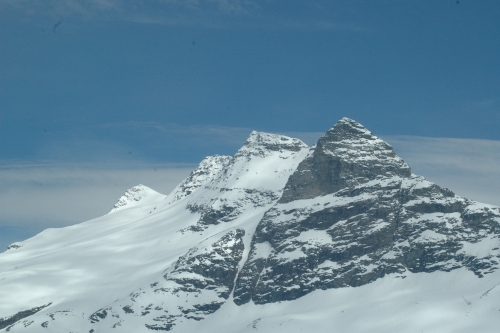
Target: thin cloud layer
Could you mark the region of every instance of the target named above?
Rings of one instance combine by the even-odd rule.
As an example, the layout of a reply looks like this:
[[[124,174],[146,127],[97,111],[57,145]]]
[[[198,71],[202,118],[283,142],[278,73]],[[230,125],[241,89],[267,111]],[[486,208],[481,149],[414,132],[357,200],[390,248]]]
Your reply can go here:
[[[30,237],[46,228],[62,227],[78,223],[107,214],[119,198],[127,189],[139,184],[146,185],[163,194],[167,194],[190,173],[194,166],[182,165],[178,166],[170,165],[147,164],[131,166],[124,165],[104,168],[100,166],[64,165],[3,165],[0,170],[0,251],[13,242],[22,240]]]
[[[500,168],[497,167],[500,163],[500,141],[490,140],[446,138],[435,138],[404,136],[387,136],[386,139],[393,145],[396,150],[401,149],[404,155],[420,168],[426,167],[428,170],[430,166],[442,169],[450,169],[457,173],[476,172],[486,175],[500,175]]]
[[[232,155],[241,147],[252,130],[247,128],[216,126],[185,126],[155,122],[125,122],[121,123],[113,123],[97,126],[83,127],[55,132],[48,140],[40,135],[37,149],[32,155],[18,156],[18,160],[50,161],[48,162],[66,163],[70,161],[80,163],[104,163],[115,165],[119,163],[136,164],[144,164],[146,160],[161,163],[168,161],[180,161],[190,163],[197,163],[206,156],[215,154]]]
[[[411,166],[414,173],[424,176],[428,179],[442,186],[449,188],[459,195],[475,200],[500,206],[500,168],[500,141],[490,140],[443,138],[435,138],[400,136],[387,136],[383,138],[392,145],[397,153]]]
[[[111,132],[115,129],[120,133],[125,132],[133,141],[145,134],[151,146],[149,152],[142,152],[153,160],[163,159],[162,150],[174,149],[185,152],[186,156],[197,152],[199,160],[191,164],[169,164],[138,159],[126,160],[117,155],[111,163],[96,162],[98,157],[106,156],[110,151],[128,148],[125,142],[114,147],[110,142],[100,153],[98,145],[78,150],[79,158],[91,162],[70,164],[59,161],[32,164],[7,162],[0,163],[0,228],[2,232],[0,239],[0,249],[15,241],[30,237],[45,228],[65,226],[85,221],[107,213],[126,189],[141,183],[161,193],[167,194],[182,181],[204,156],[217,153],[232,155],[244,142],[250,131],[246,128],[234,128],[215,126],[184,126],[153,123],[123,123],[104,126],[106,131]],[[500,168],[500,141],[469,139],[435,138],[403,136],[382,136],[412,168],[413,172],[470,199],[500,206]],[[312,146],[323,133],[315,132],[287,132],[281,134],[297,137]],[[71,159],[72,155],[62,155],[67,159]]]
[[[146,1],[141,2],[122,0],[51,0],[47,1],[29,0],[4,0],[3,7],[27,13],[33,16],[38,15],[46,15],[81,16],[87,18],[101,18],[107,14],[114,13],[117,18],[125,19],[134,17],[133,13],[148,14],[152,17],[161,18],[161,15],[153,15],[154,11],[166,17],[171,17],[172,12],[177,14],[182,13],[195,17],[197,16],[218,13],[230,16],[241,15],[247,15],[256,9],[260,8],[259,4],[255,1],[243,0],[168,0]],[[150,23],[161,23],[158,20]],[[171,22],[165,19],[165,23]]]
[[[161,193],[167,194],[188,175],[194,166],[167,167],[155,164],[151,164],[133,168],[120,167],[108,168],[98,168],[94,166],[62,165],[39,165],[3,167],[0,171],[0,221],[5,225],[12,221],[29,224],[35,223],[39,220],[52,221],[52,226],[59,226],[77,223],[106,214],[126,189],[139,184],[148,186]]]
[[[86,20],[112,20],[125,21],[146,24],[159,24],[175,26],[200,26],[214,28],[233,28],[239,26],[258,28],[272,28],[292,30],[316,30],[339,31],[366,32],[367,30],[354,20],[348,20],[346,14],[353,14],[352,9],[346,8],[322,1],[317,1],[298,3],[285,3],[273,1],[249,0],[154,0],[140,2],[127,0],[50,0],[46,1],[32,0],[5,0],[0,3],[0,9],[30,17],[46,17],[54,19],[67,18],[80,18]],[[299,11],[300,16],[290,15]]]

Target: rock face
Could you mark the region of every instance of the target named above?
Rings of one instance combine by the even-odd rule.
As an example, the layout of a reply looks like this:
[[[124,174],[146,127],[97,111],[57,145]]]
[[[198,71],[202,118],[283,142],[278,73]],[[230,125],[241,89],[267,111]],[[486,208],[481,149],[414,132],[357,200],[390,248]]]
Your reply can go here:
[[[4,328],[9,331],[17,324],[21,324],[25,327],[29,326],[34,322],[30,320],[25,320],[21,322],[21,320],[34,314],[51,305],[51,303],[45,305],[39,306],[34,308],[21,311],[9,317],[5,318],[0,318],[0,331]]]
[[[174,189],[170,196],[170,202],[174,202],[182,199],[189,195],[197,189],[208,184],[218,173],[226,167],[231,160],[230,156],[215,155],[206,157],[190,175]]]
[[[225,303],[233,289],[235,279],[244,248],[242,238],[246,232],[241,229],[227,231],[224,235],[208,239],[192,248],[167,269],[162,279],[155,281],[145,288],[141,288],[130,294],[127,298],[117,301],[105,308],[101,308],[88,317],[90,321],[98,330],[119,325],[129,317],[139,317],[146,322],[145,327],[151,330],[169,331],[175,327],[178,321],[187,320],[203,320],[206,316],[215,312]],[[176,304],[177,299],[182,299],[185,304]]]
[[[395,176],[406,177],[411,176],[411,169],[403,160],[396,155],[390,145],[375,136],[360,124],[348,118],[343,118],[336,125],[320,138],[316,145],[312,148],[308,157],[300,163],[297,169],[286,184],[280,203],[285,203],[295,200],[312,198],[336,192],[344,188],[353,187],[378,178]]]
[[[411,173],[410,167],[394,153],[390,145],[374,136],[357,122],[344,118],[323,136],[290,177],[278,204],[269,210],[259,224],[252,240],[251,253],[238,277],[234,297],[236,304],[244,304],[252,300],[258,304],[295,299],[317,289],[321,289],[362,286],[390,273],[400,274],[404,278],[406,272],[450,271],[465,266],[480,277],[497,269],[500,257],[498,242],[488,242],[492,237],[498,240],[500,233],[499,208],[478,205]],[[491,245],[483,256],[475,254],[471,250],[483,241]]]
[[[243,304],[252,300],[258,304],[295,299],[317,289],[323,289],[361,286],[391,273],[396,273],[404,279],[406,273],[445,271],[466,267],[479,277],[498,269],[500,254],[498,243],[500,232],[500,221],[498,208],[481,205],[453,195],[451,191],[439,187],[418,176],[405,178],[392,177],[310,200],[303,200],[277,205],[268,211],[258,226],[252,242],[251,253],[238,278],[233,300],[238,304]],[[479,248],[481,253],[473,252]]]
[[[216,155],[207,158],[167,197],[141,185],[128,190],[109,214],[100,220],[58,231],[52,230],[25,242],[17,243],[0,260],[1,267],[11,267],[0,278],[7,288],[0,288],[0,299],[10,301],[17,299],[14,291],[34,283],[31,274],[48,286],[58,285],[57,292],[47,287],[29,302],[11,307],[0,307],[0,324],[14,331],[34,332],[42,327],[55,332],[106,332],[112,328],[126,333],[147,330],[189,332],[199,331],[195,323],[207,320],[232,307],[231,314],[263,304],[296,301],[315,291],[369,285],[388,276],[399,281],[419,273],[427,274],[465,270],[476,280],[497,272],[500,265],[500,208],[465,199],[413,173],[408,165],[396,155],[391,146],[351,119],[343,118],[311,147],[296,139],[280,135],[252,132],[242,148],[233,157]],[[253,318],[244,331],[257,329],[261,318]],[[76,284],[82,290],[80,294],[74,292]],[[49,304],[43,307],[34,307],[29,304]],[[71,279],[71,271],[79,274]],[[25,273],[17,267],[27,267]],[[217,318],[226,318],[226,312]],[[496,285],[480,297],[487,295]],[[80,308],[74,304],[86,304]]]

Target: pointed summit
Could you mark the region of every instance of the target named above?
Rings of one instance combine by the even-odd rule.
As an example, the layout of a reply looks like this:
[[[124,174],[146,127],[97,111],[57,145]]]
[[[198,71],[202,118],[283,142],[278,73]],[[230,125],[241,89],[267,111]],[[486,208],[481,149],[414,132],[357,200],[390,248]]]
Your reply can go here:
[[[380,177],[409,177],[412,173],[410,167],[400,158],[394,152],[390,145],[374,135],[358,122],[348,118],[343,118],[320,138],[310,155],[300,163],[296,171],[289,179],[280,202],[287,202],[300,199],[305,199],[336,192],[344,188],[350,188],[362,184]]]
[[[159,193],[144,185],[140,184],[133,187],[126,191],[123,196],[120,197],[117,203],[116,203],[108,214],[110,214],[123,209],[138,206],[145,203],[143,202],[148,200],[146,199],[162,198],[165,196]]]
[[[374,138],[371,132],[362,125],[354,120],[344,117],[336,123],[330,130],[326,132],[324,136],[337,141],[349,139],[363,138],[368,139]]]

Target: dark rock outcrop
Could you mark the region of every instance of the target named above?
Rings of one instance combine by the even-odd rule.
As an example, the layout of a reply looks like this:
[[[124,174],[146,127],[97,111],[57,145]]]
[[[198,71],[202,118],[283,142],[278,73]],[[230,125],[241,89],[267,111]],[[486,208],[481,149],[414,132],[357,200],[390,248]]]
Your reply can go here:
[[[8,317],[0,318],[0,330],[7,327],[12,325],[19,321],[32,315],[37,313],[38,312],[51,305],[53,303],[48,303],[48,304],[21,311],[13,315]]]
[[[348,118],[343,118],[331,129],[323,135],[312,149],[310,155],[301,162],[286,184],[283,194],[278,202],[283,203],[290,202],[294,200],[307,199],[336,192],[344,188],[353,187],[381,177],[389,177],[394,176],[407,177],[411,176],[411,169],[405,162],[396,155],[390,145],[375,136],[360,124]]]
[[[317,289],[323,289],[361,286],[393,272],[404,278],[406,272],[450,271],[462,267],[469,269],[479,277],[498,269],[500,258],[500,210],[496,207],[480,204],[457,196],[452,192],[411,173],[410,169],[393,151],[391,147],[354,121],[344,118],[322,137],[309,156],[301,163],[286,185],[284,193],[276,206],[269,210],[259,224],[253,238],[249,257],[239,274],[234,291],[234,302],[239,305],[251,300],[259,304],[295,299]]]
[[[245,234],[244,229],[234,229],[208,239],[192,248],[168,268],[164,274],[162,280],[150,284],[148,289],[141,289],[132,293],[128,299],[119,300],[109,307],[100,309],[92,314],[89,319],[92,324],[125,316],[141,316],[147,319],[146,328],[150,330],[168,331],[174,328],[178,320],[183,319],[203,320],[206,316],[218,310],[230,296],[244,249],[244,245],[242,239]],[[186,305],[165,305],[163,300],[181,298],[186,300]],[[155,303],[150,302],[155,299]]]

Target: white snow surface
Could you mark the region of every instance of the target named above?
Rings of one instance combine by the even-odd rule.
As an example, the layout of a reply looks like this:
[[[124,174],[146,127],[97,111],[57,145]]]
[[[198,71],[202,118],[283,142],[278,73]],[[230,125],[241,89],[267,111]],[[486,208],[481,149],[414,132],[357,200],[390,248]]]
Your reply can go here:
[[[140,314],[113,317],[114,322],[92,325],[88,319],[97,309],[106,308],[160,280],[179,257],[205,251],[219,235],[237,228],[245,230],[243,255],[240,268],[248,256],[251,238],[264,213],[275,205],[288,178],[311,150],[299,140],[265,133],[252,132],[246,143],[233,157],[217,156],[206,158],[195,171],[167,197],[141,185],[131,188],[122,196],[109,214],[77,225],[58,229],[48,229],[0,254],[0,319],[9,317],[21,311],[49,304],[46,308],[0,331],[21,332],[105,332],[149,332]],[[296,300],[257,305],[252,302],[237,307],[229,298],[219,310],[200,321],[183,319],[176,323],[172,332],[216,332],[220,333],[253,332],[498,332],[500,325],[500,274],[498,270],[480,279],[467,269],[458,269],[451,272],[441,272],[398,275],[389,275],[361,287],[317,290]],[[365,194],[352,198],[335,198],[327,196],[281,204],[279,209],[298,209],[296,219],[301,219],[300,210],[314,211],[326,205],[342,205],[349,201],[366,200]],[[236,211],[230,221],[192,230],[201,217],[194,207],[216,209],[229,206]],[[161,299],[150,292],[142,302],[156,304],[161,301],[174,309],[194,301],[186,296]],[[331,237],[324,231],[311,230],[296,236],[296,241],[310,244],[329,242]],[[474,244],[464,244],[463,252],[486,256],[498,242],[497,238]],[[272,246],[266,242],[258,245],[257,257],[267,257],[273,252]],[[421,236],[420,243],[435,238],[446,240],[445,236],[429,232]],[[326,260],[320,268],[336,269],[337,263]],[[290,260],[303,254],[299,251],[282,258]],[[383,221],[373,227],[384,228]],[[274,223],[280,223],[281,216],[277,216]],[[483,204],[473,209],[485,209]]]
[[[133,187],[126,191],[123,196],[119,198],[118,202],[115,204],[110,212],[111,213],[121,210],[125,208],[137,207],[138,206],[144,208],[148,207],[157,203],[163,200],[166,196],[157,192],[146,186],[140,184]]]

